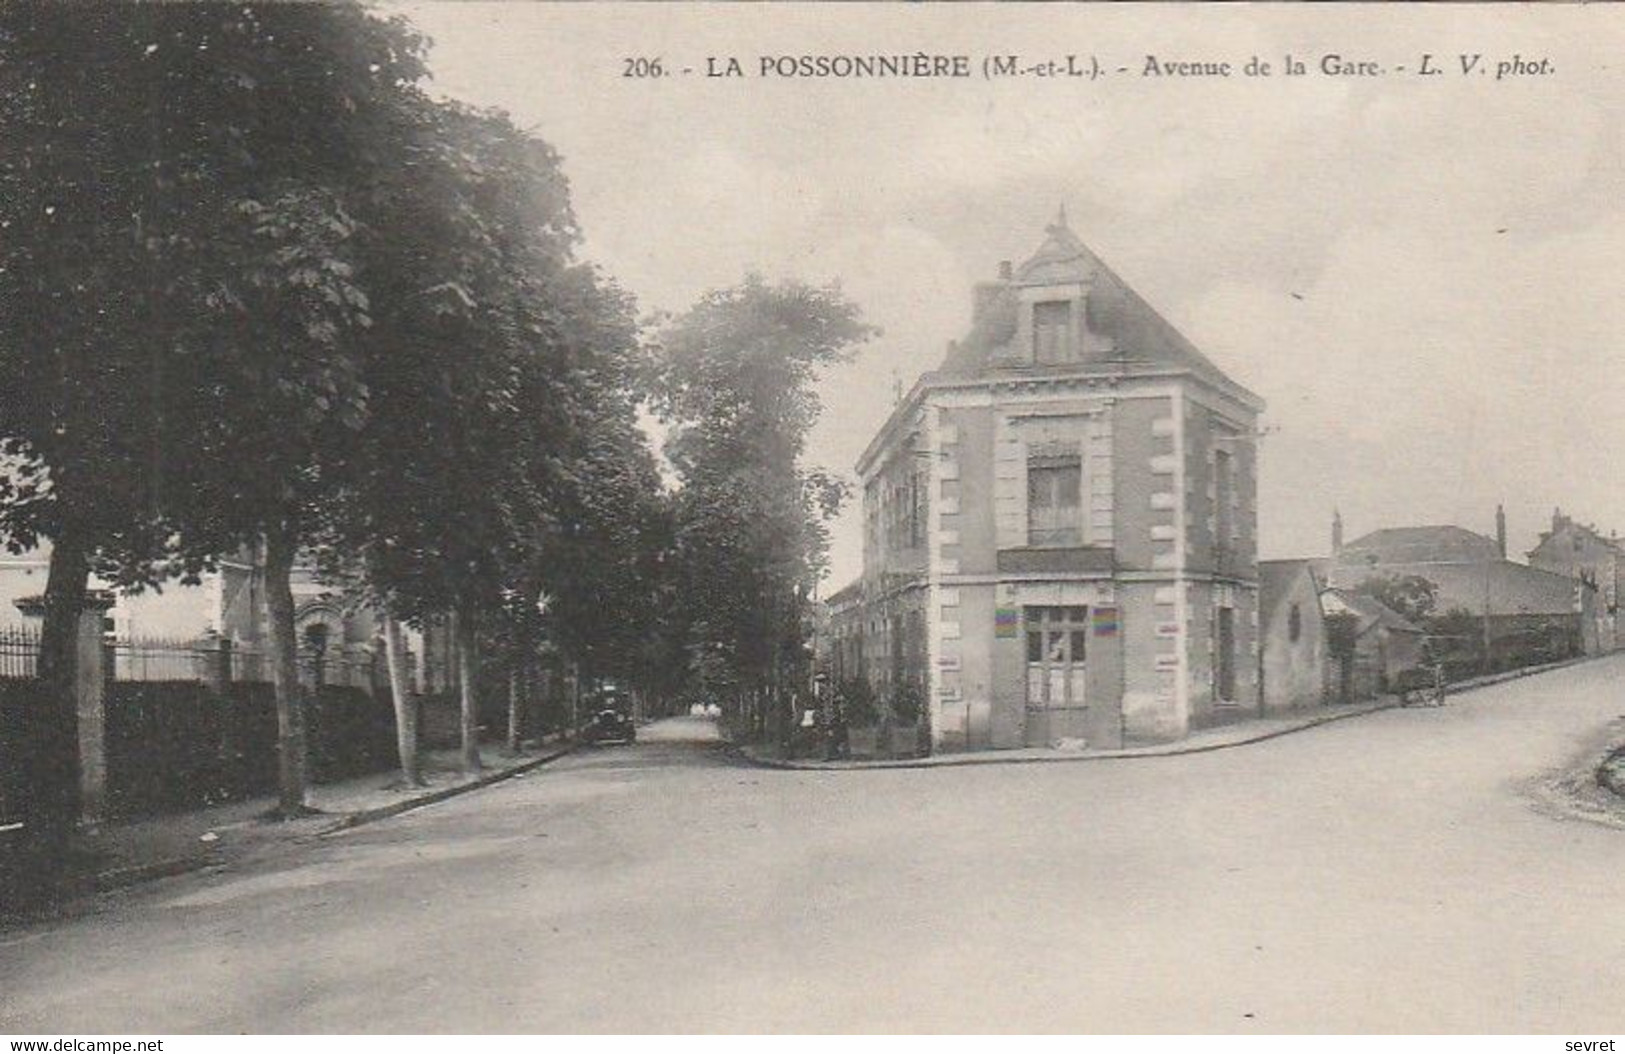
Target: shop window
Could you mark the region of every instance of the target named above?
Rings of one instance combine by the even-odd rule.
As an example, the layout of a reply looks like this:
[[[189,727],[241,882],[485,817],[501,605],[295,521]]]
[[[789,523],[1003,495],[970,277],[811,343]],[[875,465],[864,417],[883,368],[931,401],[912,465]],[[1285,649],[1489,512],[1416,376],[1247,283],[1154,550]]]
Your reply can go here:
[[[1028,709],[1076,709],[1086,706],[1086,676],[1088,621],[1088,607],[1030,607],[1025,609],[1027,685],[1026,697]]]

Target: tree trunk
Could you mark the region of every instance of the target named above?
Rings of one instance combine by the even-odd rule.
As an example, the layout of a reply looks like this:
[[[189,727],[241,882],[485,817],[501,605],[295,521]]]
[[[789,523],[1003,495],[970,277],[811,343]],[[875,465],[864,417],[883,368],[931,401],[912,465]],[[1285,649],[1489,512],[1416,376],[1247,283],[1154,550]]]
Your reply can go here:
[[[461,767],[466,774],[481,771],[483,765],[479,750],[479,720],[477,700],[476,664],[477,660],[474,621],[468,613],[460,611],[453,614],[453,633],[458,661],[461,710]]]
[[[507,749],[510,754],[517,755],[521,752],[524,713],[523,686],[520,666],[516,663],[509,675],[507,738]]]
[[[44,621],[35,672],[45,694],[45,706],[33,717],[30,740],[34,774],[30,781],[29,836],[37,854],[37,865],[53,874],[63,866],[78,811],[79,775],[77,667],[78,625],[89,577],[88,549],[78,532],[64,531],[54,538],[44,599]]]
[[[579,730],[580,721],[579,710],[581,695],[581,678],[579,664],[572,661],[569,668],[570,687],[569,718],[568,738],[574,742]]]
[[[418,752],[417,705],[409,683],[404,643],[399,622],[392,617],[386,616],[383,621],[387,665],[390,681],[396,725],[397,748],[403,781],[409,786],[422,786],[424,782],[421,775]]]
[[[295,612],[291,586],[291,576],[295,546],[292,534],[283,524],[266,529],[262,537],[265,604],[270,665],[277,713],[279,760],[279,814],[285,819],[310,812],[307,802],[307,752],[304,708],[297,667]]]

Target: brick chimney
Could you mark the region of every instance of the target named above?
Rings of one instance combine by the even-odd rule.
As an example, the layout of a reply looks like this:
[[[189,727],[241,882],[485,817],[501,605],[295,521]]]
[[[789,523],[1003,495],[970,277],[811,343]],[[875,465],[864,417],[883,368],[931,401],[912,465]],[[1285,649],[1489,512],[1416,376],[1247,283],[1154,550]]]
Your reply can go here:
[[[1507,529],[1506,518],[1503,505],[1498,504],[1496,511],[1496,540],[1500,557],[1504,560],[1507,555]]]

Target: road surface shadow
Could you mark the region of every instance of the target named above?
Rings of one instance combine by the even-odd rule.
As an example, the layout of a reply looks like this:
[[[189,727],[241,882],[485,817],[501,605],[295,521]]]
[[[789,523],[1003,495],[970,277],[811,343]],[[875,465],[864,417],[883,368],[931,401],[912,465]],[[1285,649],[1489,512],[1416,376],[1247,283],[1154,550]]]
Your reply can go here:
[[[677,767],[735,767],[741,762],[732,756],[713,719],[698,717],[674,717],[653,722],[640,729],[635,744],[586,745],[572,754],[566,767],[571,770],[618,771],[648,770]]]

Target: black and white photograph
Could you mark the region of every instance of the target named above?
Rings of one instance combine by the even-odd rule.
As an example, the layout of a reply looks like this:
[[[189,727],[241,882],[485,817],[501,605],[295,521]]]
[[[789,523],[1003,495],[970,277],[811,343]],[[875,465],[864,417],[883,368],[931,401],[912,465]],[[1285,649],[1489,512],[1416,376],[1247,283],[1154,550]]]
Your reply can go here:
[[[11,1051],[255,1050],[253,1038],[440,1037],[1093,1035],[1138,1050],[1270,1036],[1523,1037],[1516,1050],[1613,1051],[1625,1028],[1625,10],[1608,4],[937,4],[7,0],[0,4],[0,1032]]]

